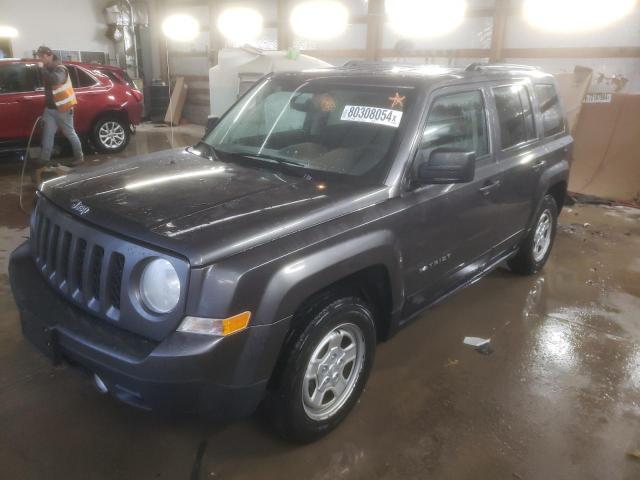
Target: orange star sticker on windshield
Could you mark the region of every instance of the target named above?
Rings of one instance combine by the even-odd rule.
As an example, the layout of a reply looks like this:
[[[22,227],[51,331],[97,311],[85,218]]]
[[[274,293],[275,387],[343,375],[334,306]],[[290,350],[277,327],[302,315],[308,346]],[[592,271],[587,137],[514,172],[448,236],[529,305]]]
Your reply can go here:
[[[398,106],[403,109],[404,103],[405,98],[406,100],[406,96],[401,96],[397,91],[394,96],[387,98],[390,100],[391,104],[390,108],[396,108],[394,107]]]

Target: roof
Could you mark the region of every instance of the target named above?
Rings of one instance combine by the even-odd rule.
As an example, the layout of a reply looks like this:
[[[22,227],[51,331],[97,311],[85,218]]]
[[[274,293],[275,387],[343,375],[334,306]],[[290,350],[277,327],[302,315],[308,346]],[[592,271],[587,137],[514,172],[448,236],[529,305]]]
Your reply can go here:
[[[63,65],[64,64],[76,65],[90,70],[96,68],[101,69],[105,69],[118,71],[122,71],[123,69],[117,66],[109,65],[106,64],[90,63],[74,61],[62,61]],[[37,63],[39,59],[17,58],[2,58],[0,62],[23,63]]]
[[[480,81],[528,77],[537,78],[547,78],[551,76],[535,67],[522,65],[506,64],[493,64],[473,63],[465,67],[452,67],[432,64],[418,65],[406,65],[383,62],[370,62],[352,61],[340,67],[307,70],[300,72],[289,72],[288,75],[303,75],[309,77],[346,77],[356,82],[375,79],[381,83],[387,83],[387,81],[402,81],[414,85],[423,85],[427,83],[431,83],[451,81],[457,83],[466,83],[472,81]]]

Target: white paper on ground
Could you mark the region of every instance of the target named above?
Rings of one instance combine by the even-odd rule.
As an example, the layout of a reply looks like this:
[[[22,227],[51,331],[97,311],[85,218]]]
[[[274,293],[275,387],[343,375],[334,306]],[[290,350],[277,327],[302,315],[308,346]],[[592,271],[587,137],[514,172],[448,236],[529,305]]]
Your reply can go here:
[[[490,341],[490,339],[485,339],[477,337],[465,337],[463,343],[469,345],[476,347],[479,347],[488,344]]]

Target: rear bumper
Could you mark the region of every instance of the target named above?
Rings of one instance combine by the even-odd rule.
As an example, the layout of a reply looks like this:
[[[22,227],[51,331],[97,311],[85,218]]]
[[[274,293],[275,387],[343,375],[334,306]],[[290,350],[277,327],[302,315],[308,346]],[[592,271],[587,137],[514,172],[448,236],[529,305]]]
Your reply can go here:
[[[144,103],[143,100],[139,101],[135,100],[130,100],[127,106],[127,110],[130,123],[133,126],[139,125],[142,122],[143,108]]]
[[[30,255],[29,246],[25,243],[12,253],[9,268],[11,286],[20,314],[23,333],[27,339],[55,362],[68,360],[99,376],[111,394],[120,400],[140,408],[168,412],[183,412],[203,414],[215,418],[225,419],[249,415],[256,409],[264,394],[268,379],[259,377],[264,374],[263,362],[274,362],[288,326],[286,321],[263,327],[251,327],[244,331],[225,338],[174,332],[161,342],[155,342],[124,330],[80,310],[63,299],[46,283]]]

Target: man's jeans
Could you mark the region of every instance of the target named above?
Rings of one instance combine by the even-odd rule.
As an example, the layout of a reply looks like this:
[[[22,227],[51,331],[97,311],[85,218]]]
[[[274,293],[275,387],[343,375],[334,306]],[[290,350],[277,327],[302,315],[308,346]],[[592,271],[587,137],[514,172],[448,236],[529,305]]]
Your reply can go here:
[[[45,108],[42,118],[44,125],[42,135],[42,146],[40,158],[40,164],[43,165],[50,161],[55,135],[59,127],[65,137],[70,141],[73,151],[75,162],[79,163],[83,161],[83,154],[80,140],[74,129],[73,122],[73,109],[61,113],[57,109]]]

